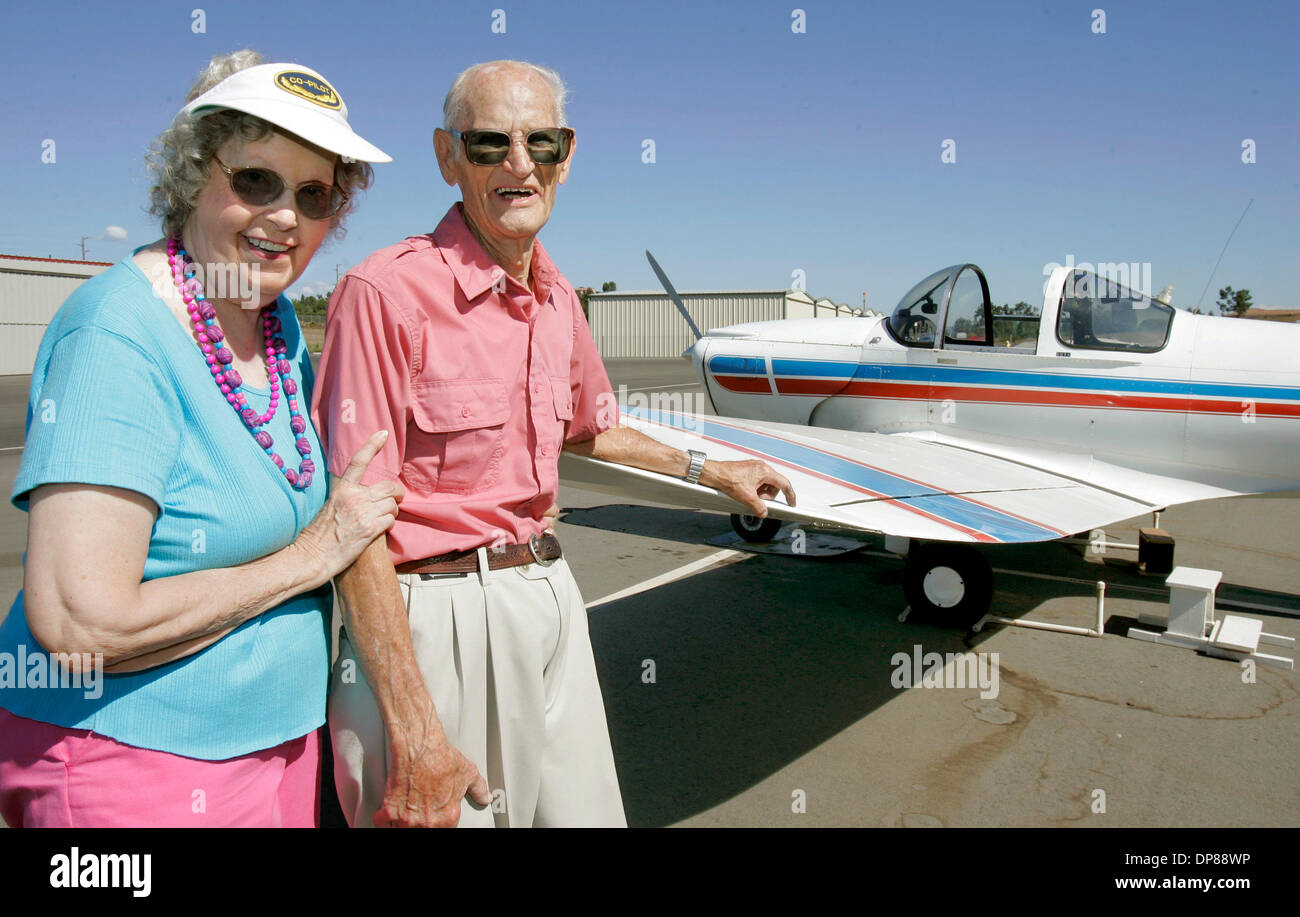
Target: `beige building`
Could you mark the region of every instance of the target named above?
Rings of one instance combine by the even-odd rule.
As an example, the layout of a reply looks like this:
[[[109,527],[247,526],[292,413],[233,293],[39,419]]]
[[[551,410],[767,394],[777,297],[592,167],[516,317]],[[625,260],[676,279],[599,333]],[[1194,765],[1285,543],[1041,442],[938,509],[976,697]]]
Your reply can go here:
[[[587,300],[588,320],[597,349],[604,359],[633,358],[676,358],[695,343],[693,334],[665,292],[637,292],[613,291],[589,294]],[[679,294],[686,308],[701,331],[749,322],[788,319],[829,318],[857,313],[849,307],[826,299],[816,300],[803,291],[778,290],[774,291],[737,291],[683,292]]]
[[[41,339],[52,317],[67,298],[83,281],[111,267],[111,263],[27,257],[0,254],[0,375],[31,374]]]

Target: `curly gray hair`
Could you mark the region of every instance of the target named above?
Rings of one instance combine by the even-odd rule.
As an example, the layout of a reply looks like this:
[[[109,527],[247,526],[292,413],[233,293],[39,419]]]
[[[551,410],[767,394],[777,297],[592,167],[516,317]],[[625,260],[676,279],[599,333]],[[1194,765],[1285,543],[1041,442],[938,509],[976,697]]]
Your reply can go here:
[[[510,60],[497,60],[473,65],[460,73],[453,82],[444,100],[444,131],[463,130],[469,114],[468,89],[470,79],[478,74],[487,75],[507,68],[517,68],[529,71],[542,78],[550,88],[555,100],[558,127],[566,127],[565,106],[568,90],[558,73],[553,69],[529,62]]]
[[[150,213],[161,218],[164,235],[178,235],[192,212],[199,193],[209,179],[214,156],[226,141],[236,135],[249,142],[266,138],[279,129],[259,117],[228,109],[218,109],[195,119],[181,112],[153,144],[147,161],[155,180],[150,190]],[[215,57],[202,72],[185,99],[188,103],[236,72],[268,62],[258,52],[246,49]],[[343,220],[355,205],[355,192],[370,187],[373,180],[373,168],[366,162],[345,162],[340,158],[335,167],[335,183],[350,199],[330,220],[330,234],[340,239],[344,236]]]

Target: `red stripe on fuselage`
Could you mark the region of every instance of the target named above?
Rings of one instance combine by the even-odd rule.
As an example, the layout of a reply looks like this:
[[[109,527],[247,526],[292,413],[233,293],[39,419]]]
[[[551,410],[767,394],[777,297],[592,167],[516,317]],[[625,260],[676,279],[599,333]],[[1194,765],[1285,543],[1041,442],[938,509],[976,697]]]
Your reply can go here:
[[[1155,411],[1170,413],[1206,413],[1240,415],[1251,403],[1257,415],[1300,417],[1300,405],[1240,400],[1199,399],[1188,396],[1166,396],[1104,392],[1054,391],[955,386],[934,386],[928,398],[938,401],[949,400],[970,402],[1034,404],[1038,405],[1103,409]]]
[[[724,375],[716,375],[712,378],[724,388],[730,391],[741,393],[752,393],[771,394],[771,389],[767,378]]]
[[[879,399],[952,401],[972,403],[1016,404],[1111,410],[1134,410],[1185,413],[1240,415],[1251,407],[1257,416],[1300,417],[1300,405],[1246,400],[1200,399],[1187,396],[1134,395],[1112,392],[1063,391],[948,385],[931,386],[924,384],[871,381],[852,381],[845,385],[833,380],[777,378],[777,392],[782,395],[839,396]]]
[[[778,394],[813,395],[827,396],[843,393],[851,383],[841,379],[806,379],[800,378],[778,377],[776,383]]]

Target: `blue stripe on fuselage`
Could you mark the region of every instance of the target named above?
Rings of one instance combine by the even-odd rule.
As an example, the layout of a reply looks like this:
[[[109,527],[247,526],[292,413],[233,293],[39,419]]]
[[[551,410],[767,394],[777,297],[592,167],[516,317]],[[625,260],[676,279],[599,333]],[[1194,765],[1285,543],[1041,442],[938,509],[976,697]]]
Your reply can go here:
[[[767,372],[765,359],[761,358],[730,356],[718,356],[710,359],[708,364],[709,372],[727,374],[753,374],[765,376]]]

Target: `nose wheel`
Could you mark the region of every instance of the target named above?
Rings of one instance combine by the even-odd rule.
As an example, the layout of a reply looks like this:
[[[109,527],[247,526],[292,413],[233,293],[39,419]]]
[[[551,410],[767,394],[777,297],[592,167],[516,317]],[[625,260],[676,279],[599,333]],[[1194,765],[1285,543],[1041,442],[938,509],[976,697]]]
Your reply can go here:
[[[762,518],[753,515],[739,514],[730,514],[732,529],[745,540],[754,543],[769,543],[779,530],[782,524],[781,520],[770,517]]]
[[[967,545],[940,543],[914,544],[909,552],[904,572],[904,592],[913,614],[935,622],[967,626],[989,612],[992,598],[993,576],[989,563],[979,551]]]

